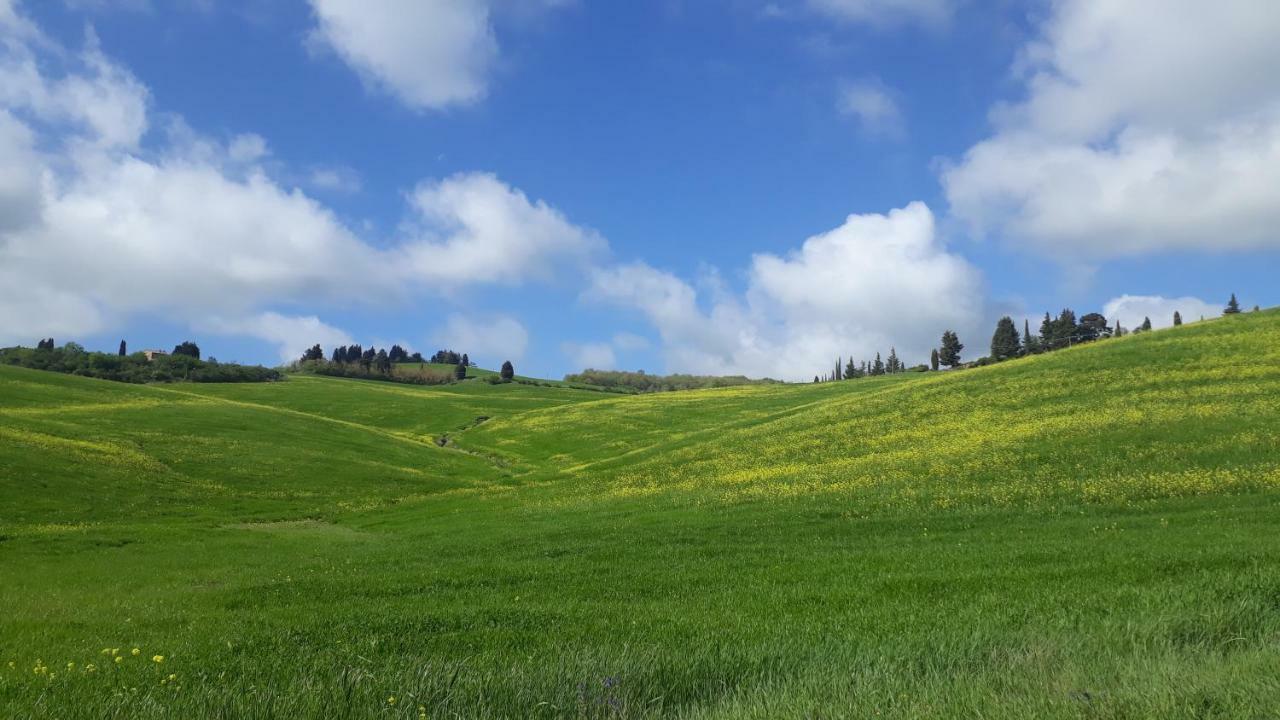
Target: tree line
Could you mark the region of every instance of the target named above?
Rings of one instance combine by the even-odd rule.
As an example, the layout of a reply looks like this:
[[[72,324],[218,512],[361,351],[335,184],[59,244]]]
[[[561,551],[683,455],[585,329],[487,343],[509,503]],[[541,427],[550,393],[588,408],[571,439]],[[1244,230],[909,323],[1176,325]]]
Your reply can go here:
[[[19,346],[0,349],[0,363],[9,365],[122,382],[137,383],[186,381],[191,382],[263,382],[279,380],[282,376],[278,369],[219,362],[214,358],[202,361],[198,345],[189,341],[179,344],[171,354],[158,353],[149,358],[145,352],[127,353],[127,344],[122,340],[117,353],[92,352],[75,342],[68,342],[58,348],[52,338],[40,339],[35,349]]]
[[[366,348],[358,344],[338,346],[331,351],[327,360],[321,345],[317,343],[304,352],[298,364],[298,368],[322,375],[431,385],[466,380],[469,368],[476,367],[467,354],[449,350],[439,350],[428,359],[423,357],[419,351],[411,353],[397,343],[388,349]],[[505,361],[498,376],[499,381],[511,381],[514,377],[514,367],[510,361]],[[426,365],[453,365],[452,370],[445,371]]]
[[[581,384],[616,392],[646,393],[772,383],[778,382],[770,379],[755,380],[742,376],[703,376],[682,374],[664,375],[654,375],[639,371],[622,371],[587,369],[581,372],[565,375],[563,381],[574,384]]]
[[[1004,316],[998,321],[990,343],[990,354],[967,365],[981,366],[1015,358],[1045,353],[1106,338],[1151,331],[1153,326],[1148,316],[1139,326],[1131,330],[1122,327],[1118,319],[1112,326],[1101,313],[1093,312],[1080,317],[1070,308],[1064,308],[1056,317],[1046,312],[1036,333],[1032,333],[1028,320],[1020,333],[1012,317]],[[892,347],[887,362],[877,353],[874,361],[866,361],[856,364],[851,357],[844,365],[838,357],[831,373],[814,376],[814,382],[850,379],[909,371],[937,371],[943,365],[953,369],[964,365],[961,356],[964,347],[954,330],[945,330],[941,337],[939,347],[932,350],[929,364],[906,368]],[[1240,313],[1241,309],[1234,292],[1222,313],[1226,316]],[[1174,310],[1171,323],[1176,327],[1184,324],[1180,311]]]

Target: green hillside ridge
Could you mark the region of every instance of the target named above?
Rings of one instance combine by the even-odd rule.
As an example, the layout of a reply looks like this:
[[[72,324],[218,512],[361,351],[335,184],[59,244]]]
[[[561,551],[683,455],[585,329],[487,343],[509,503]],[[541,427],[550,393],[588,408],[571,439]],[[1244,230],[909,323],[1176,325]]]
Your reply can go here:
[[[977,369],[797,385],[763,385],[631,396],[513,383],[418,386],[307,376],[267,384],[137,386],[0,366],[0,715],[7,717],[589,717],[782,718],[832,717],[1137,718],[1271,717],[1280,698],[1280,311],[1266,311],[1120,338]]]

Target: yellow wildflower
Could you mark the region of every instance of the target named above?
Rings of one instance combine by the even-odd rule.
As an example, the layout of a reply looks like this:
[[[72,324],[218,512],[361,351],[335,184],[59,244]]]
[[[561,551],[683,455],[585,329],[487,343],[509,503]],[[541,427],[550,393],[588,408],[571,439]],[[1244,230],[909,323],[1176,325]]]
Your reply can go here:
[[[118,664],[122,662],[124,657],[116,655],[114,659],[114,662]]]
[[[131,654],[134,656],[138,656],[140,653],[140,649],[136,647],[132,649]]]
[[[397,699],[393,696],[389,696],[386,702],[390,705],[394,705]]]
[[[151,660],[156,663],[162,663],[165,659],[163,655],[154,655]]]

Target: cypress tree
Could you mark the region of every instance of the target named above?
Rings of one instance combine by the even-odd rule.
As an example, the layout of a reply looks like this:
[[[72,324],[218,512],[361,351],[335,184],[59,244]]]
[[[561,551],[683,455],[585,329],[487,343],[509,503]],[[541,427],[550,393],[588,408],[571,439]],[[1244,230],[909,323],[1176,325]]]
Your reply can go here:
[[[467,374],[467,368],[459,361],[456,365],[454,371],[454,375],[455,379],[460,381],[465,379]]]
[[[1228,304],[1224,311],[1223,315],[1237,314],[1241,312],[1238,302],[1234,293],[1232,293]]]
[[[845,379],[850,379],[858,377],[857,367],[851,356],[848,360],[844,372]]]
[[[936,348],[931,351],[930,363],[932,371],[939,371],[940,362],[938,350]]]
[[[1142,331],[1146,332],[1152,330],[1152,325],[1149,317],[1144,317],[1144,321],[1141,327]]]
[[[127,351],[126,340],[122,339],[119,345],[119,350],[118,352],[119,356],[123,357],[127,355]]]
[[[901,363],[896,353],[896,348],[892,347],[888,358],[886,370],[889,373],[896,373],[901,371]]]
[[[834,380],[843,380],[842,371],[842,359],[838,357],[835,364],[833,374],[832,376]]]
[[[871,374],[875,376],[884,375],[885,373],[885,366],[882,360],[879,352],[877,351],[875,360],[872,366]]]
[[[1005,315],[998,322],[991,341],[991,355],[993,359],[1000,361],[1016,357],[1019,353],[1021,342],[1015,325],[1011,317]]]
[[[952,368],[958,366],[961,362],[961,356],[960,354],[964,347],[960,342],[956,333],[950,330],[945,330],[941,339],[940,362]]]
[[[1039,338],[1031,333],[1029,329],[1029,321],[1024,318],[1024,329],[1022,337],[1023,343],[1022,353],[1026,355],[1037,354],[1040,350]]]
[[[1177,327],[1182,325],[1182,319],[1179,311],[1175,311],[1173,314],[1173,326]]]
[[[508,360],[503,363],[500,370],[500,375],[503,380],[511,381],[514,376],[514,368],[512,363]]]

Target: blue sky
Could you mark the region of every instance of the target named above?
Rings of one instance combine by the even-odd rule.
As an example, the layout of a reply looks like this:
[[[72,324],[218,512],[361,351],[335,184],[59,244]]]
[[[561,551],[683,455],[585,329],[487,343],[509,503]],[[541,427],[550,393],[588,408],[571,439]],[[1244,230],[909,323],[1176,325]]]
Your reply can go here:
[[[458,349],[493,367],[511,358],[523,374],[557,377],[585,366],[809,378],[840,356],[864,358],[893,346],[911,362],[923,361],[943,329],[956,328],[976,358],[1000,315],[1036,318],[1065,306],[1117,315],[1127,325],[1215,313],[1232,291],[1248,306],[1280,304],[1280,49],[1280,12],[1255,2],[1173,2],[1161,18],[1108,0],[982,3],[958,0],[834,0],[601,3],[588,0],[316,0],[278,3],[135,0],[0,1],[0,198],[0,342],[29,344],[47,335],[97,348],[170,346],[190,337],[219,359],[276,363],[314,342]]]

